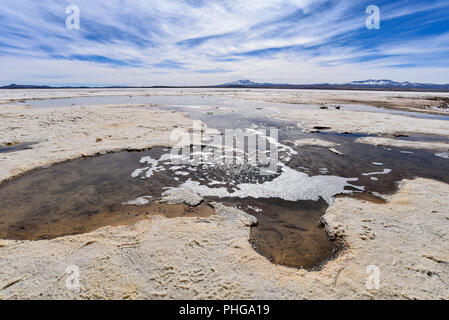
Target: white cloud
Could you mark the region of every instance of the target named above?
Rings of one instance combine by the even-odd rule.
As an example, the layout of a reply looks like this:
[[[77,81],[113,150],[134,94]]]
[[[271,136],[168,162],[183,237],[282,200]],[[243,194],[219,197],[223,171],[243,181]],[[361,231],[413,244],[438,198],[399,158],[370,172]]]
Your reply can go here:
[[[415,81],[449,82],[443,72],[447,68],[435,66],[421,66],[407,69],[394,67],[395,65],[421,63],[429,56],[442,57],[440,63],[446,59],[448,34],[406,39],[400,42],[393,42],[362,44],[356,36],[348,37],[351,33],[361,32],[364,27],[365,12],[354,8],[354,1],[346,0],[180,0],[175,1],[111,0],[105,2],[82,0],[74,1],[81,9],[81,31],[65,29],[65,8],[73,1],[38,1],[24,0],[19,2],[0,3],[0,13],[0,82],[67,84],[71,83],[149,85],[195,85],[219,83],[240,78],[250,78],[256,81],[303,83],[318,82],[340,82],[376,77]],[[401,6],[396,2],[382,7],[384,20],[389,20],[423,11],[441,9],[443,1],[421,4],[413,1],[411,5]],[[83,57],[94,61],[81,61]]]

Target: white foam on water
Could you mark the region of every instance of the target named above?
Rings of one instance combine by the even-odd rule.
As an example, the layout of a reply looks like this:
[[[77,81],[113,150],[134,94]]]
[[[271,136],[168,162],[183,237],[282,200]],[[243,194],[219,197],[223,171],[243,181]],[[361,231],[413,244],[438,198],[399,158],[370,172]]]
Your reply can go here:
[[[133,177],[133,178],[137,177],[143,172],[149,169],[149,167],[144,167],[146,168],[140,168],[135,170],[131,173],[131,177]]]
[[[166,169],[162,167],[157,167],[158,163],[161,161],[165,161],[170,159],[172,155],[170,154],[163,154],[158,160],[154,159],[149,156],[143,157],[140,159],[140,163],[144,164],[145,163],[151,165],[150,167],[139,168],[133,171],[131,175],[134,178],[141,176],[142,173],[145,172],[145,176],[140,178],[149,178],[155,173],[153,172],[158,172],[159,170],[163,171]]]
[[[375,172],[367,173],[363,173],[364,176],[377,175],[387,174],[393,171],[390,169],[384,169],[383,172]]]
[[[436,153],[435,156],[440,157],[445,159],[449,159],[449,152],[445,152],[443,153]]]
[[[210,182],[209,181],[208,185],[220,185],[224,183],[219,181],[214,180]]]
[[[338,155],[343,155],[343,153],[339,151],[334,148],[329,148],[329,152],[330,151]]]
[[[376,177],[370,177],[370,179],[374,181],[378,181],[379,179]]]
[[[259,135],[266,139],[269,143],[274,145],[278,147],[279,149],[279,151],[286,151],[293,155],[297,155],[299,153],[289,146],[283,144],[274,138],[270,136],[268,136],[259,131],[255,129],[247,129],[247,132],[254,133],[255,135]]]
[[[383,164],[384,163],[376,162],[372,162],[372,164],[378,166],[382,166]]]
[[[140,159],[140,163],[145,163],[153,165],[157,165],[158,161],[159,160],[154,159],[149,156],[145,156],[147,157],[143,157]]]
[[[168,169],[170,170],[175,171],[186,168],[183,166],[173,166]]]
[[[289,146],[285,145],[257,130],[248,129],[248,132],[263,136],[270,144],[276,146],[278,150],[286,153],[283,158],[281,155],[278,163],[281,173],[270,181],[250,183],[239,183],[235,181],[219,181],[207,179],[207,170],[204,174],[207,181],[200,177],[196,181],[189,179],[177,187],[167,188],[172,189],[184,188],[203,197],[212,196],[221,198],[225,197],[244,198],[250,197],[257,198],[280,198],[288,201],[309,200],[317,201],[320,197],[330,204],[335,195],[352,193],[354,189],[360,191],[364,190],[363,186],[352,185],[350,181],[357,181],[359,178],[347,178],[327,175],[330,171],[326,168],[320,168],[321,175],[311,176],[304,172],[297,171],[285,165],[285,158],[289,160],[292,155],[298,155],[296,151]],[[198,169],[197,165],[190,156],[174,155],[182,161],[185,161],[184,165],[173,162],[173,155],[169,153],[163,155],[157,160],[148,156],[140,158],[140,162],[149,165],[143,168],[136,169],[132,174],[133,177],[150,178],[154,173],[166,167],[171,170],[178,176],[186,176]],[[245,151],[232,149],[234,160],[243,158]],[[218,164],[212,161],[210,164],[204,163],[202,169],[215,168]],[[219,146],[225,154],[221,154],[221,159],[226,159],[227,146]],[[381,173],[368,173],[363,175],[385,174],[389,173],[391,169],[386,169]],[[144,198],[131,201],[138,203],[143,203],[149,199]],[[200,152],[203,157],[208,156],[211,152]],[[211,187],[215,185],[225,185],[229,187]],[[352,187],[352,190],[346,190],[347,187]],[[175,176],[173,180],[180,181]],[[276,170],[271,173],[276,174]],[[224,175],[223,179],[228,178]]]
[[[251,209],[255,211],[255,212],[259,212],[263,211],[263,210],[257,207],[249,206],[246,207],[249,209]]]
[[[152,196],[143,196],[141,197],[140,197],[130,201],[122,203],[120,204],[125,206],[127,205],[132,206],[139,206],[148,204],[152,198]]]
[[[213,196],[221,198],[225,197],[248,198],[246,197],[261,198],[280,198],[288,201],[309,200],[317,201],[321,197],[330,204],[333,196],[343,193],[350,193],[353,191],[345,190],[345,187],[353,187],[363,192],[364,187],[356,186],[349,183],[351,181],[357,181],[359,178],[346,178],[335,176],[309,176],[305,173],[299,172],[281,164],[282,172],[279,177],[267,182],[253,184],[245,183],[237,184],[233,192],[229,192],[225,187],[215,188],[211,188],[206,185],[202,185],[198,182],[190,179],[177,187],[187,189],[204,197],[209,196]]]
[[[189,172],[181,171],[176,171],[175,174],[178,175],[186,176],[190,174]]]

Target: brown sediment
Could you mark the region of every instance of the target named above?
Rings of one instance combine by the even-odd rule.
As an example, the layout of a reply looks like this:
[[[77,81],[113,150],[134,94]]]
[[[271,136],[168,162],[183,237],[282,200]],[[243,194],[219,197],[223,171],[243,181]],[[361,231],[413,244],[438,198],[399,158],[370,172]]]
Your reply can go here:
[[[364,193],[359,193],[343,194],[337,195],[336,198],[348,197],[353,198],[360,201],[365,201],[370,202],[376,204],[383,204],[387,203],[387,200],[381,197],[371,193],[362,192]]]
[[[47,239],[90,232],[104,226],[132,225],[153,215],[160,215],[168,218],[183,217],[207,217],[215,213],[206,200],[197,206],[189,206],[185,204],[171,205],[157,201],[166,187],[174,186],[173,173],[169,170],[156,173],[149,179],[132,178],[131,173],[137,168],[146,166],[138,161],[148,155],[155,159],[167,152],[162,148],[154,148],[149,150],[112,153],[90,157],[84,157],[33,170],[0,185],[0,239],[31,240]],[[327,204],[324,200],[316,201],[285,201],[281,199],[233,199],[227,199],[231,205],[241,207],[260,221],[251,231],[251,242],[257,252],[277,264],[311,269],[333,257],[338,250],[338,243],[328,240],[320,224],[320,218],[325,212]],[[125,203],[141,197],[147,197],[148,204],[141,206],[134,206]],[[250,208],[260,208],[260,212]]]
[[[12,146],[20,144],[20,142],[16,141],[12,141],[14,142],[8,142],[4,144],[9,147]]]
[[[154,202],[147,205],[139,206],[112,206],[108,209],[88,211],[79,213],[73,213],[73,215],[62,215],[58,217],[45,215],[27,220],[17,220],[14,215],[9,215],[2,219],[0,223],[0,238],[14,240],[34,240],[51,239],[64,236],[90,232],[105,226],[111,226],[132,225],[139,221],[144,220],[151,216],[160,215],[168,218],[185,217],[207,217],[213,215],[214,211],[207,203],[203,203],[196,207],[192,207],[183,204],[171,205]]]
[[[6,153],[19,151],[23,150],[30,149],[33,147],[31,146],[38,143],[36,142],[21,142],[15,141],[13,142],[8,142],[4,144],[6,145],[0,145],[0,153]]]
[[[343,246],[341,242],[329,239],[320,223],[320,218],[324,215],[328,205],[323,199],[316,201],[287,201],[275,198],[263,199],[248,198],[239,200],[230,198],[219,200],[226,204],[235,206],[256,217],[258,222],[256,226],[251,227],[250,236],[250,243],[255,250],[273,263],[291,267],[318,270],[325,262],[335,257]]]
[[[159,197],[165,189],[174,183],[170,172],[160,172],[148,179],[131,178],[131,174],[136,168],[144,166],[138,162],[142,157],[148,155],[156,159],[166,152],[161,148],[154,148],[150,150],[112,153],[91,157],[80,158],[57,164],[50,167],[36,169],[0,185],[0,238],[18,240],[40,240],[90,232],[104,226],[132,225],[153,215],[160,215],[168,218],[183,217],[208,217],[216,212],[205,201],[194,207],[183,204],[170,205],[158,202]],[[314,201],[287,201],[280,199],[229,199],[223,201],[241,208],[258,219],[259,224],[251,229],[251,243],[256,251],[275,263],[295,267],[311,269],[334,257],[339,248],[339,244],[329,240],[320,224],[320,219],[328,206],[324,200]],[[139,206],[123,205],[127,202],[145,196],[151,196],[147,205]]]
[[[183,204],[171,205],[156,202],[164,187],[170,185],[168,177],[162,174],[151,181],[131,178],[131,171],[140,166],[139,159],[145,155],[152,155],[156,157],[163,152],[161,147],[142,152],[121,152],[86,158],[81,158],[57,164],[47,168],[38,168],[0,185],[0,239],[29,240],[49,239],[62,236],[89,232],[104,226],[115,226],[127,224],[133,224],[152,215],[162,215],[168,217],[191,216],[206,217],[215,212],[205,203],[193,208]],[[124,203],[145,195],[155,195],[147,205],[139,206],[126,205]]]

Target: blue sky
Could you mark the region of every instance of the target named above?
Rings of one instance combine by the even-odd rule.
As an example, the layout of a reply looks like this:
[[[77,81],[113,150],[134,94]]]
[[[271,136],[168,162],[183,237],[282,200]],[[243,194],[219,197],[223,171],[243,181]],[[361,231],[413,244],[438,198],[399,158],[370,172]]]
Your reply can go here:
[[[449,83],[449,0],[420,1],[416,0],[375,1],[339,0],[113,0],[104,1],[84,0],[23,0],[11,1],[1,0],[0,8],[0,85],[12,83],[65,85],[202,85],[217,84],[240,79],[249,79],[259,82],[294,83],[341,83],[354,80],[377,79],[390,79],[398,81]],[[368,30],[364,24],[368,16],[364,11],[368,5],[377,5],[381,11],[380,30]],[[77,5],[80,10],[80,30],[66,29],[66,8],[70,5]]]

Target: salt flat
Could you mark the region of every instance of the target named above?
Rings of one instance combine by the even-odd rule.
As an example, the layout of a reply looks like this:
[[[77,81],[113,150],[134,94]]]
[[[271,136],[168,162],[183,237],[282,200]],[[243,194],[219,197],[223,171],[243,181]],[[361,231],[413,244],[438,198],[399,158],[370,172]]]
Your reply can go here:
[[[217,203],[213,206],[216,214],[209,217],[182,217],[169,219],[155,216],[131,225],[104,227],[88,233],[38,241],[0,240],[0,297],[6,299],[30,298],[43,299],[58,298],[193,299],[214,298],[333,299],[376,298],[411,299],[449,298],[449,258],[448,254],[449,230],[448,184],[430,179],[402,180],[397,193],[385,195],[386,203],[375,203],[361,199],[336,197],[321,220],[330,235],[343,240],[347,247],[318,271],[308,271],[273,264],[254,250],[248,240],[253,219],[242,211]],[[330,127],[335,131],[349,131],[358,133],[387,135],[390,139],[359,139],[360,143],[376,144],[447,151],[445,137],[449,137],[449,126],[446,120],[425,119],[379,112],[343,111],[329,109],[301,110],[301,104],[365,103],[377,106],[386,102],[397,108],[412,111],[425,111],[424,105],[432,103],[431,97],[443,95],[430,93],[364,92],[297,90],[164,89],[67,89],[61,90],[0,90],[0,107],[0,143],[37,142],[29,149],[0,154],[0,181],[5,181],[37,167],[79,157],[112,151],[173,145],[168,136],[173,128],[190,128],[192,123],[185,113],[157,106],[145,107],[136,105],[52,108],[30,108],[17,100],[110,95],[205,95],[261,101],[298,104],[297,110],[287,112],[276,106],[271,107],[272,118],[287,119],[309,132],[316,126]],[[398,141],[390,137],[396,133],[436,135],[443,138],[436,148],[435,143]],[[68,265],[78,265],[81,273],[81,291],[66,290],[65,271]],[[380,268],[381,285],[377,290],[366,287],[367,269],[371,264]],[[431,113],[448,114],[445,110],[431,109]]]

